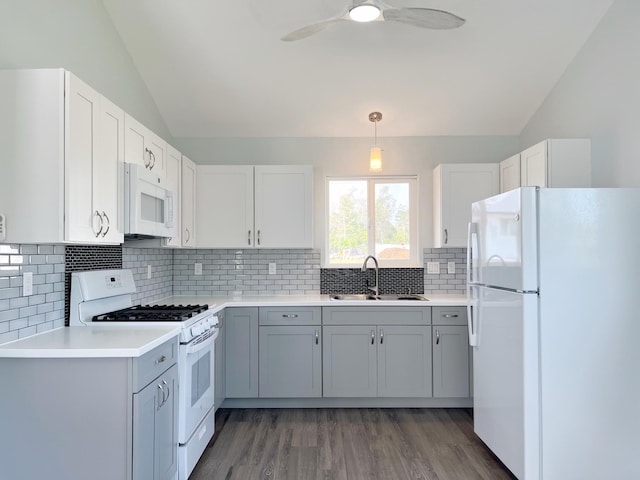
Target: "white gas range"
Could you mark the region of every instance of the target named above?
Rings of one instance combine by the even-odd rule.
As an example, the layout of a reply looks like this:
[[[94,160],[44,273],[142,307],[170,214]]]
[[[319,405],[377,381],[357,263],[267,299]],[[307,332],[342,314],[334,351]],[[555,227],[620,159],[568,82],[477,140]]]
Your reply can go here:
[[[180,327],[180,344],[178,360],[179,378],[178,446],[179,466],[179,480],[186,480],[192,471],[214,433],[214,356],[213,343],[218,334],[218,319],[209,309],[208,305],[132,305],[132,295],[137,290],[131,270],[117,270],[97,270],[72,273],[70,308],[70,326],[111,325],[121,327],[146,325],[151,326],[172,323]]]

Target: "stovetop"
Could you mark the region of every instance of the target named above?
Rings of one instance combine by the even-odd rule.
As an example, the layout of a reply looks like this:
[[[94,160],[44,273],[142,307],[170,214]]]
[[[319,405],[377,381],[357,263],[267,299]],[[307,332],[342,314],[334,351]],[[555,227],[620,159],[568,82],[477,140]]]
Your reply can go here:
[[[147,305],[143,306],[139,305],[122,309],[93,316],[92,320],[95,322],[103,321],[108,322],[124,322],[129,321],[152,322],[179,322],[186,321],[200,314],[208,309],[208,305]]]

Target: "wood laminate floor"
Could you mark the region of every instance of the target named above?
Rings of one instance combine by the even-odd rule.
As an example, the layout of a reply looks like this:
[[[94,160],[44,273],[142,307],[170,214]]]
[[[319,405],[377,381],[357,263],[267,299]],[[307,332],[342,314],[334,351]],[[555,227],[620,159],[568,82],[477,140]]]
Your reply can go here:
[[[345,480],[398,479],[459,480],[474,479],[497,480],[511,480],[516,479],[474,434],[470,409],[387,409],[365,408],[361,409],[220,409],[216,416],[216,434],[188,480],[241,480],[258,479],[279,480],[336,479]]]

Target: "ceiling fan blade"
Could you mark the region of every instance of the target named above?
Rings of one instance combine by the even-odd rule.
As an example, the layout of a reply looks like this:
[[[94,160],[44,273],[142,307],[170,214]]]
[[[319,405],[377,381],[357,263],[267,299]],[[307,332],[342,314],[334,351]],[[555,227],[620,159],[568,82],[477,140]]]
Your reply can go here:
[[[465,23],[465,19],[446,11],[424,8],[419,8],[393,8],[383,10],[383,16],[385,21],[394,21],[412,25],[423,28],[436,29],[451,29],[460,27]]]
[[[314,34],[319,32],[332,25],[347,20],[343,17],[339,17],[326,20],[303,27],[292,32],[291,32],[280,39],[283,41],[294,41],[306,38]]]

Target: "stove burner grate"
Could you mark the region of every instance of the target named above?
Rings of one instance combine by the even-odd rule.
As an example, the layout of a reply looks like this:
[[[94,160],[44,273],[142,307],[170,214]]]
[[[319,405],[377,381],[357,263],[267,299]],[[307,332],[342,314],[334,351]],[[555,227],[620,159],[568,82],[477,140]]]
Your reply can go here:
[[[94,316],[92,321],[110,321],[114,322],[125,321],[186,321],[203,312],[208,309],[208,305],[144,305],[146,306],[139,305],[123,309]]]

